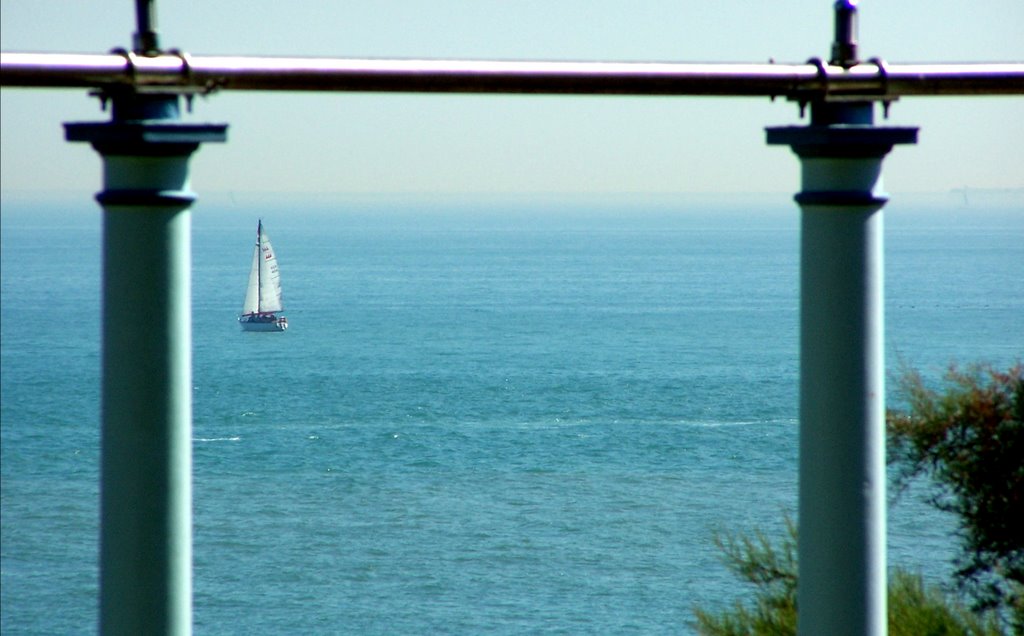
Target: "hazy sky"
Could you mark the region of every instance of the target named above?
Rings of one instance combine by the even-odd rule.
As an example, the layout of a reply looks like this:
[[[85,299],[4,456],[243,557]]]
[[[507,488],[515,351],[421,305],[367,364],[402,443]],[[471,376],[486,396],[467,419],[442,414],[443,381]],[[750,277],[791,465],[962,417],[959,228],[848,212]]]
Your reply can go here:
[[[798,162],[788,149],[764,145],[764,126],[798,123],[797,107],[781,99],[696,97],[664,98],[241,93],[232,91],[197,100],[191,121],[228,122],[230,143],[205,145],[193,159],[192,188],[198,192],[290,191],[316,193],[417,192],[727,192],[731,193],[796,192],[799,180]],[[305,56],[719,62],[802,62],[813,56],[828,57],[832,33],[832,0],[704,0],[355,0],[348,2],[257,0],[194,2],[157,1],[157,23],[162,46],[202,54],[300,55]],[[921,126],[919,145],[897,148],[886,161],[885,184],[889,192],[945,191],[953,187],[1024,188],[1024,98],[917,98],[906,98],[894,104],[888,124]],[[1024,61],[1024,1],[901,0],[861,2],[861,59],[879,56],[890,62]],[[100,160],[87,145],[64,143],[61,122],[106,120],[86,91],[3,89],[0,104],[3,192],[58,191],[90,195],[101,187]],[[101,52],[129,44],[134,27],[134,4],[128,0],[0,0],[0,44],[5,51]]]

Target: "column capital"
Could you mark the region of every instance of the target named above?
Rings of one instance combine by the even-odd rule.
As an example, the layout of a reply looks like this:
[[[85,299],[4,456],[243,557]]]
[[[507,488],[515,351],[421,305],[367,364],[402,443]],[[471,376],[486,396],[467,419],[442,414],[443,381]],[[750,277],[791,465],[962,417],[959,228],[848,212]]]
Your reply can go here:
[[[879,209],[887,202],[887,197],[881,190],[881,162],[896,144],[916,144],[918,127],[886,127],[873,125],[873,104],[869,102],[830,102],[821,101],[811,104],[811,125],[770,127],[766,129],[767,143],[771,145],[788,145],[800,159],[802,176],[802,191],[794,198],[801,207],[829,207],[846,210],[866,207]]]
[[[102,156],[125,156],[162,157],[187,156],[196,150],[201,143],[226,141],[227,124],[189,124],[180,121],[180,96],[176,94],[142,94],[126,89],[110,89],[99,94],[104,103],[112,102],[112,119],[107,122],[76,122],[64,124],[66,141],[75,142],[89,142]]]
[[[799,157],[859,158],[879,158],[885,156],[896,144],[913,144],[917,142],[918,127],[881,127],[859,124],[840,124],[834,125],[791,126],[771,127],[766,129],[768,145],[789,145]]]
[[[109,90],[100,96],[113,104],[111,120],[106,122],[76,122],[64,124],[66,140],[74,142],[89,142],[104,160],[104,190],[95,197],[104,208],[131,207],[165,210],[169,208],[186,209],[196,198],[189,189],[187,162],[202,142],[225,142],[227,125],[184,123],[180,121],[179,95],[173,94],[141,94],[128,90]]]
[[[203,142],[225,142],[227,124],[194,124],[141,121],[112,121],[108,122],[84,122],[64,123],[66,140],[73,142],[89,142],[103,156],[188,156]]]

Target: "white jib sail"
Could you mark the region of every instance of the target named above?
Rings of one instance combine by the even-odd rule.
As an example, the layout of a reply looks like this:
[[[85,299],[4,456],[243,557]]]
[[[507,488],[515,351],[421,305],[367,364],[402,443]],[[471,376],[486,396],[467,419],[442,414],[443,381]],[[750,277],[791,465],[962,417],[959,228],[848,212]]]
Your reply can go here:
[[[254,249],[252,266],[249,278],[245,300],[243,306],[243,315],[255,313],[271,313],[283,311],[279,269],[274,252],[266,233],[262,231],[261,223],[258,229],[258,240]]]

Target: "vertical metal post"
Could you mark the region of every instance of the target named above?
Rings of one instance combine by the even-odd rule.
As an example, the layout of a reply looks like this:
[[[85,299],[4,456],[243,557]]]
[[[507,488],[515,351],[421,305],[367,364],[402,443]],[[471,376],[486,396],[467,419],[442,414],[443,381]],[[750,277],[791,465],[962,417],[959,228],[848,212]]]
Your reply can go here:
[[[857,63],[858,29],[857,0],[837,0],[834,5],[834,38],[832,48],[831,63],[849,68]]]
[[[154,54],[159,52],[159,45],[156,24],[154,0],[136,0],[137,31],[133,36],[133,45],[135,53],[144,54]]]
[[[104,210],[103,284],[102,441],[100,569],[100,634],[191,634],[191,382],[190,207],[194,199],[188,185],[188,159],[203,141],[224,141],[225,125],[189,125],[178,123],[178,95],[141,95],[127,91],[112,96],[113,114],[111,122],[65,124],[68,141],[88,141],[103,156],[105,189],[96,196]]]
[[[798,549],[798,632],[803,635],[880,636],[887,632],[884,398],[883,207],[888,198],[881,192],[881,161],[895,144],[916,143],[917,128],[874,127],[874,104],[870,101],[829,101],[827,94],[817,96],[811,107],[810,126],[768,128],[767,143],[790,145],[801,161],[801,191],[795,198],[801,208],[800,429]],[[857,64],[857,0],[836,0],[832,64],[849,68]]]
[[[886,198],[881,192],[881,163],[894,144],[915,142],[917,129],[873,127],[873,103],[813,103],[810,126],[768,128],[768,144],[789,144],[801,160],[802,190],[795,198],[802,210],[801,262],[799,535],[799,634],[876,635],[886,634],[886,603],[882,213]]]

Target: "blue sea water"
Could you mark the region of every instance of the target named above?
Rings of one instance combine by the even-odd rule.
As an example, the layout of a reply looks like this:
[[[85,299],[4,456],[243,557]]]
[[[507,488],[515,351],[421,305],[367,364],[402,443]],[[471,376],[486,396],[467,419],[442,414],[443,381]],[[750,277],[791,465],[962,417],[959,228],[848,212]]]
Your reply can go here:
[[[193,220],[194,441],[194,615],[197,634],[692,633],[693,607],[721,608],[750,593],[724,566],[712,540],[716,531],[762,531],[778,538],[796,507],[797,419],[798,214],[788,200],[729,205],[639,198],[607,202],[510,200],[457,201],[356,199],[328,204],[199,202]],[[95,632],[98,537],[100,213],[86,201],[63,208],[5,201],[2,220],[2,374],[2,542],[0,627],[5,634],[73,634]],[[893,202],[886,211],[887,367],[914,367],[937,379],[951,361],[1010,364],[1024,352],[1024,207],[910,207]],[[954,522],[928,508],[913,490],[889,509],[889,560],[938,582],[946,579],[955,549]],[[237,326],[257,217],[261,215],[279,256],[290,330],[283,334],[242,333]]]

